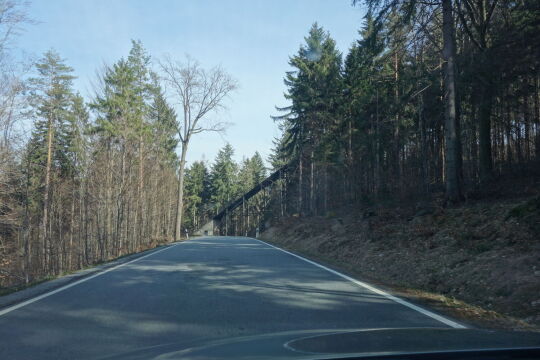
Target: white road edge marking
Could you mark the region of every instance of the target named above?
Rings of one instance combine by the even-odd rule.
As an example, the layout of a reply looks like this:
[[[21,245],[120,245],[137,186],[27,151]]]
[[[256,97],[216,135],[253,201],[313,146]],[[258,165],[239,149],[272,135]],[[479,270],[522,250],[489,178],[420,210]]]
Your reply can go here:
[[[22,302],[11,306],[4,309],[0,311],[0,316],[4,315],[8,313],[50,296],[87,281],[100,276],[117,269],[123,266],[130,264],[161,252],[167,250],[176,246],[181,243],[177,243],[172,245],[165,248],[137,258],[133,260],[117,265],[103,271],[99,272],[95,274],[81,279],[51,291]]]
[[[427,310],[402,299],[387,293],[375,287],[364,282],[360,281],[320,264],[293,253],[270,244],[258,239],[255,239],[258,241],[277,250],[284,252],[295,257],[327,271],[343,278],[384,297],[434,319],[447,325],[453,328],[462,329],[466,329],[467,327],[463,325]]]

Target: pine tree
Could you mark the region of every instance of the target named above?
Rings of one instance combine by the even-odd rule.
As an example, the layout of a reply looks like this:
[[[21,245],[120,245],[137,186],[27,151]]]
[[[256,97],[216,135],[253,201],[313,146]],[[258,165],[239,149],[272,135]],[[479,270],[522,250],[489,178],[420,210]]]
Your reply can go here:
[[[238,165],[233,161],[234,150],[230,144],[226,144],[218,153],[214,162],[211,168],[210,180],[211,182],[211,200],[217,212],[231,201],[232,201],[237,194],[238,183],[237,181]]]
[[[149,145],[154,147],[154,151],[158,153],[162,160],[167,164],[176,166],[178,159],[177,155],[175,151],[179,141],[176,135],[177,120],[175,111],[168,103],[161,87],[159,84],[157,76],[153,76],[153,98],[149,110],[148,116],[151,123],[151,129],[152,133],[151,140]]]
[[[362,169],[370,176],[362,187],[359,180],[354,183],[347,179],[347,186],[350,197],[355,191],[365,192],[369,190],[378,193],[381,184],[387,184],[380,181],[381,175],[381,169],[382,149],[385,144],[385,122],[381,121],[387,108],[383,101],[386,92],[382,87],[383,55],[386,45],[383,32],[368,13],[363,29],[359,32],[361,39],[354,43],[345,59],[344,68],[344,105],[343,110],[345,122],[343,126],[343,145],[345,156],[345,162],[349,177],[355,177],[358,166],[363,165]],[[357,180],[363,178],[359,176]]]
[[[266,177],[267,176],[266,169],[264,162],[259,152],[257,150],[250,160],[250,164],[252,171],[251,169],[254,184],[258,184],[262,182]]]
[[[28,146],[26,163],[31,167],[29,183],[31,187],[43,182],[42,211],[40,233],[42,244],[44,270],[49,268],[50,262],[51,247],[49,229],[49,216],[53,178],[57,172],[60,177],[75,166],[71,162],[68,152],[71,147],[68,122],[70,107],[73,97],[72,82],[75,76],[71,75],[73,69],[65,64],[63,59],[54,50],[48,50],[36,64],[37,76],[29,80],[32,88],[29,100],[32,107],[35,120],[32,138]]]
[[[335,46],[335,42],[323,28],[314,23],[305,39],[306,44],[300,47],[298,54],[290,58],[289,64],[295,69],[286,74],[285,83],[288,89],[285,98],[291,101],[291,106],[277,109],[287,114],[273,118],[283,122],[282,127],[286,136],[283,142],[283,149],[291,160],[298,160],[298,168],[299,198],[298,202],[299,212],[303,211],[303,169],[306,159],[310,169],[309,206],[311,214],[315,211],[314,193],[315,189],[315,163],[317,158],[324,165],[330,157],[335,156],[335,132],[339,125],[339,118],[343,87],[341,75],[341,55]]]
[[[80,94],[77,93],[73,96],[67,119],[67,128],[66,133],[69,145],[68,150],[69,158],[69,164],[72,166],[69,171],[72,177],[77,177],[81,176],[87,167],[88,141],[86,135],[89,125],[89,113],[83,98]]]
[[[206,165],[203,161],[197,161],[192,164],[190,168],[186,169],[185,190],[185,196],[186,200],[185,205],[185,212],[187,215],[184,219],[183,227],[195,230],[201,226],[201,224],[205,217],[203,205],[209,201],[209,174]]]
[[[114,65],[105,69],[105,73],[102,80],[104,86],[91,104],[91,108],[97,112],[98,116],[94,132],[102,135],[106,138],[125,141],[138,138],[138,133],[142,127],[142,115],[144,112],[144,100],[135,84],[137,80],[135,71],[126,60],[122,59]]]
[[[247,192],[260,183],[266,178],[266,169],[263,162],[261,155],[257,152],[250,158],[243,159],[241,166],[238,173],[238,196],[242,195],[243,193]]]

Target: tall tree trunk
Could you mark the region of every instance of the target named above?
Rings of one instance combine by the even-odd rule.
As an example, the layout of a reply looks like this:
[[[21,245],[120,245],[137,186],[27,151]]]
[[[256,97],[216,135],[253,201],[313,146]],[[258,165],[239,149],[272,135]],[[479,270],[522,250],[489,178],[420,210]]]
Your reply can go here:
[[[245,204],[245,198],[243,198],[242,203],[242,226],[243,228],[242,233],[245,235],[243,236],[247,236],[247,231],[246,221]]]
[[[493,176],[493,163],[492,156],[491,133],[491,121],[492,99],[493,97],[490,83],[483,83],[482,87],[479,108],[479,172],[480,182],[483,183],[491,181]]]
[[[535,155],[536,161],[540,161],[540,104],[540,92],[539,94],[540,83],[538,75],[535,78],[534,102],[534,120],[536,128],[535,141]]]
[[[302,153],[300,153],[299,162],[299,175],[298,196],[298,212],[300,216],[302,216],[303,210],[303,206],[302,202],[303,196],[303,168]]]
[[[426,129],[424,117],[423,112],[424,106],[422,93],[419,98],[418,116],[419,120],[420,144],[419,143],[420,150],[421,174],[422,188],[424,193],[427,194],[429,193],[429,182],[428,161],[427,146],[426,133]]]
[[[328,170],[327,165],[325,162],[323,169],[323,178],[324,182],[323,187],[323,215],[327,216],[326,215],[328,211]]]
[[[73,256],[74,251],[73,246],[74,233],[75,215],[76,190],[74,185],[73,187],[72,192],[71,210],[70,219],[69,241],[68,263],[67,268],[68,270],[72,270]]]
[[[314,188],[314,153],[313,149],[311,150],[310,159],[310,201],[309,205],[310,215],[315,215],[315,209]]]
[[[524,149],[525,153],[524,156],[526,161],[530,160],[531,145],[530,134],[530,123],[529,108],[529,104],[528,79],[524,76],[523,83],[523,101],[522,105],[523,107],[524,133]]]
[[[89,234],[89,226],[88,221],[89,223],[88,210],[88,202],[86,199],[86,188],[85,186],[85,191],[84,212],[82,218],[82,224],[84,224],[85,233],[84,237],[85,241],[85,258],[84,256],[85,265],[88,265],[91,259],[91,252]],[[92,232],[90,228],[90,233],[93,233]]]
[[[185,169],[186,157],[188,145],[187,141],[184,141],[182,144],[180,164],[179,165],[179,172],[178,191],[177,214],[176,218],[175,235],[175,241],[180,241],[181,237],[181,227],[183,211],[183,201],[184,181]]]
[[[145,232],[144,219],[143,214],[145,213],[144,198],[144,159],[143,154],[144,144],[142,134],[139,137],[139,169],[138,178],[139,176],[138,189],[138,203],[139,201],[138,212],[139,217],[138,221],[139,225],[138,233],[138,237],[142,242]]]
[[[26,176],[25,189],[25,196],[24,213],[23,228],[25,244],[25,253],[24,270],[26,283],[30,282],[29,274],[32,270],[32,241],[31,226],[29,212],[29,197],[30,175],[30,159],[28,156],[28,160],[26,166],[27,172]]]
[[[46,272],[49,264],[50,254],[50,249],[48,235],[48,219],[50,187],[51,170],[52,162],[52,152],[54,132],[54,127],[53,120],[51,116],[49,116],[48,121],[47,148],[47,159],[45,173],[45,184],[43,202],[43,212],[41,224],[41,234],[43,247],[44,261],[44,269]]]
[[[455,72],[455,44],[453,20],[451,0],[443,0],[443,49],[444,71],[445,134],[445,156],[446,198],[448,202],[453,203],[461,201],[462,197],[461,170],[460,161],[461,153],[461,149],[459,129],[459,121],[457,109],[457,102]]]
[[[399,59],[398,54],[396,49],[394,56],[394,77],[395,85],[394,94],[395,114],[394,141],[393,158],[394,162],[393,166],[397,180],[398,191],[401,196],[403,187],[403,180],[402,167],[400,159],[401,146],[400,131],[400,120],[399,101],[400,96],[399,85]]]
[[[511,124],[512,118],[512,112],[511,107],[509,102],[507,103],[506,116],[506,122],[505,126],[506,134],[506,160],[508,169],[511,169],[513,165],[514,159],[512,147],[512,122]]]
[[[477,108],[475,97],[471,97],[471,107],[469,129],[470,136],[469,137],[469,159],[470,163],[469,168],[469,173],[472,178],[478,179],[478,145],[477,147],[478,142],[477,135],[476,124],[473,120],[476,118],[476,114]]]
[[[348,153],[348,167],[347,171],[349,175],[342,177],[344,184],[344,198],[353,198],[352,182],[351,180],[355,163],[354,162],[355,159],[353,153],[352,146],[353,130],[352,119],[349,119],[348,124],[348,139],[347,143]],[[357,188],[358,189],[362,190],[361,179]]]
[[[84,202],[84,194],[83,187],[84,181],[82,178],[79,183],[79,188],[78,190],[79,196],[78,231],[78,240],[79,244],[78,259],[78,268],[82,268],[83,262],[84,257],[85,259],[87,247],[83,245],[83,238],[86,244],[87,239],[83,235],[83,228],[87,226],[83,216]]]
[[[225,236],[229,235],[228,234],[228,226],[229,218],[228,209],[226,209],[225,212]]]
[[[380,192],[381,186],[381,154],[382,148],[380,142],[380,134],[379,111],[379,93],[377,87],[376,92],[376,104],[375,133],[376,133],[375,140],[375,150],[376,154],[375,159],[375,182],[374,180],[375,188],[375,196],[378,197]]]

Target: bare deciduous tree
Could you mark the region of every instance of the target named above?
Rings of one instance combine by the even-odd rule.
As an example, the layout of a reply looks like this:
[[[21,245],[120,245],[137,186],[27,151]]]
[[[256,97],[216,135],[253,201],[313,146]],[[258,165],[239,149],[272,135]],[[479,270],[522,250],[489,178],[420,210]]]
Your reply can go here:
[[[176,100],[177,111],[179,118],[177,125],[177,130],[180,141],[181,150],[178,177],[178,197],[175,232],[175,240],[179,241],[181,234],[181,226],[183,206],[183,192],[186,157],[190,141],[193,135],[203,132],[223,132],[227,124],[223,122],[210,120],[209,114],[224,109],[224,100],[230,93],[238,88],[238,82],[219,66],[206,70],[202,68],[198,62],[193,60],[188,57],[185,62],[176,61],[168,57],[159,63],[166,82],[169,86]]]
[[[10,44],[13,39],[21,29],[22,25],[33,22],[27,15],[26,11],[27,3],[22,1],[10,0],[0,0],[0,151],[6,151],[8,147],[18,110],[23,107],[20,103],[20,96],[24,88],[24,84],[22,80],[23,73],[27,71],[28,64],[16,61],[12,58],[10,50]]]

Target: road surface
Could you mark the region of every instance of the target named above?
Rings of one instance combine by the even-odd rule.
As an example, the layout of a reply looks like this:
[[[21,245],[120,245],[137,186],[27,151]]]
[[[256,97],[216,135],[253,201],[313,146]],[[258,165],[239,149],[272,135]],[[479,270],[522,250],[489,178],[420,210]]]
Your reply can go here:
[[[77,359],[96,358],[167,343],[189,343],[196,341],[293,330],[316,329],[346,329],[412,327],[450,327],[452,323],[438,320],[406,303],[400,303],[382,293],[378,293],[328,270],[254,239],[233,237],[210,237],[175,244],[20,307],[3,309],[0,316],[0,359]]]

